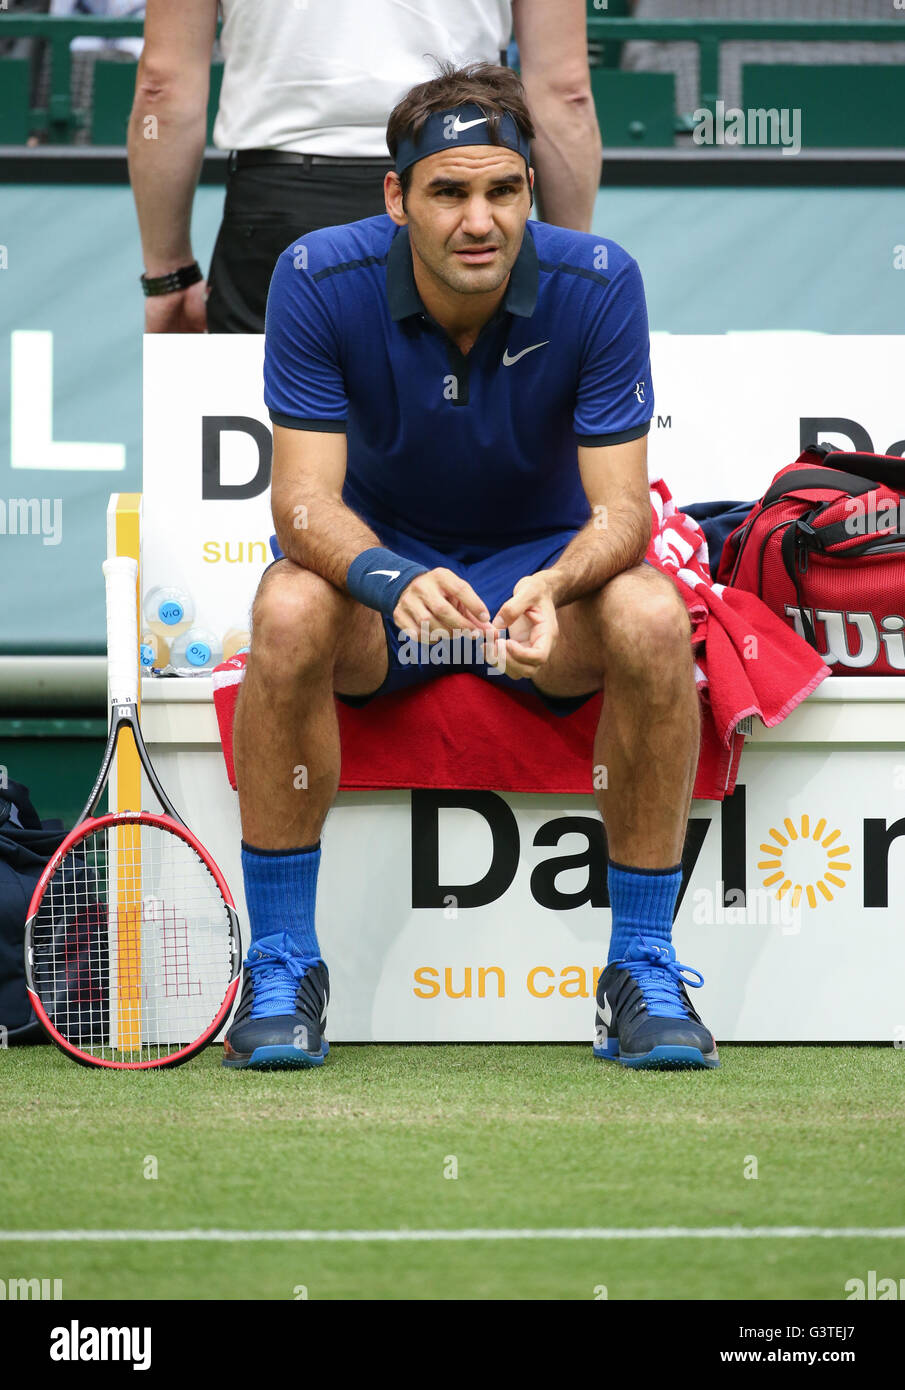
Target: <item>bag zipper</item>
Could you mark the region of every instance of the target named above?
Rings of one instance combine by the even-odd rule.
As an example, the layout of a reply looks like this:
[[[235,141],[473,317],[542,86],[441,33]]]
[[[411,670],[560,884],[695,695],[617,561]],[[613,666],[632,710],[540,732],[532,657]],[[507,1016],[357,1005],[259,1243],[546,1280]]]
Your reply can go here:
[[[738,543],[734,565],[728,583],[731,587],[733,583],[740,565],[743,549],[749,532],[754,523],[769,510],[782,502],[787,501],[788,497],[784,495],[763,508],[746,522]]]

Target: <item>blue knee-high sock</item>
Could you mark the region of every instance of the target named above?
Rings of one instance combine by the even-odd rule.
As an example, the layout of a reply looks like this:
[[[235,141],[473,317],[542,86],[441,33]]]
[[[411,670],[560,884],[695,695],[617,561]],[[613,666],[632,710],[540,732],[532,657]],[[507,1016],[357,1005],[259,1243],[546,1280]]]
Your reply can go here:
[[[287,850],[271,851],[248,845],[243,840],[241,855],[246,899],[252,942],[286,933],[291,941],[293,950],[310,965],[321,959],[314,919],[318,870],[321,854],[319,841],[315,845]]]
[[[610,860],[608,864],[608,889],[612,913],[612,932],[607,964],[623,958],[632,939],[638,934],[670,944],[675,905],[682,877],[682,865],[664,869],[647,869],[622,865]]]

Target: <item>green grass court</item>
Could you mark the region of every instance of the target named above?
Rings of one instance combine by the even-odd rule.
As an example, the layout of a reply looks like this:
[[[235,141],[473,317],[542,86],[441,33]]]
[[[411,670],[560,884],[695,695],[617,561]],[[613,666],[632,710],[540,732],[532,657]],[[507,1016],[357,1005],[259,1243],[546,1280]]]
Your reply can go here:
[[[221,1069],[219,1045],[179,1070],[142,1074],[107,1074],[77,1067],[50,1046],[0,1051],[0,1125],[5,1139],[0,1181],[0,1229],[22,1231],[186,1229],[384,1231],[390,1230],[783,1226],[888,1228],[905,1226],[901,1179],[905,1051],[888,1048],[723,1048],[720,1072],[639,1075],[594,1060],[587,1046],[337,1046],[322,1071],[239,1075]],[[292,1299],[303,1284],[309,1299],[592,1299],[603,1284],[610,1299],[844,1299],[847,1279],[905,1275],[905,1238],[860,1237],[733,1239],[572,1239],[322,1243],[0,1242],[0,1278],[61,1277],[65,1299]],[[758,1178],[743,1176],[750,1155],[757,1159]],[[157,1179],[144,1177],[149,1155],[157,1160]],[[444,1178],[451,1155],[457,1160],[458,1178]]]

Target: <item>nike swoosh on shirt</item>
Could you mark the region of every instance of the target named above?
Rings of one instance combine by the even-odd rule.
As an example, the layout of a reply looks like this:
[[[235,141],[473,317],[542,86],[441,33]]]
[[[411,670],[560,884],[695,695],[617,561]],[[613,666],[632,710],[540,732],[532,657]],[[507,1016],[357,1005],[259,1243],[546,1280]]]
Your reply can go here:
[[[374,575],[384,575],[392,579],[399,577],[401,571],[383,570],[369,572],[368,578]]]
[[[504,350],[502,361],[504,366],[511,366],[517,362],[528,353],[548,344],[550,340],[544,340],[544,341],[527,347],[512,355],[509,354],[508,347]]]
[[[458,113],[451,127],[456,133],[464,131],[487,121],[487,117],[474,119],[463,123]]]

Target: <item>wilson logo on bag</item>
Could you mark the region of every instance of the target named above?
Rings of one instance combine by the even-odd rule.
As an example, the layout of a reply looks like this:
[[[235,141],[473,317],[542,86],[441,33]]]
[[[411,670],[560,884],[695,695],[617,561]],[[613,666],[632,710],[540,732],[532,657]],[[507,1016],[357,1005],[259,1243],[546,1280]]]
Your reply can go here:
[[[781,470],[743,525],[730,534],[723,549],[717,578],[721,583],[754,592],[818,651],[835,675],[905,675],[905,460],[895,456],[841,452],[816,444],[803,452],[797,461]]]

